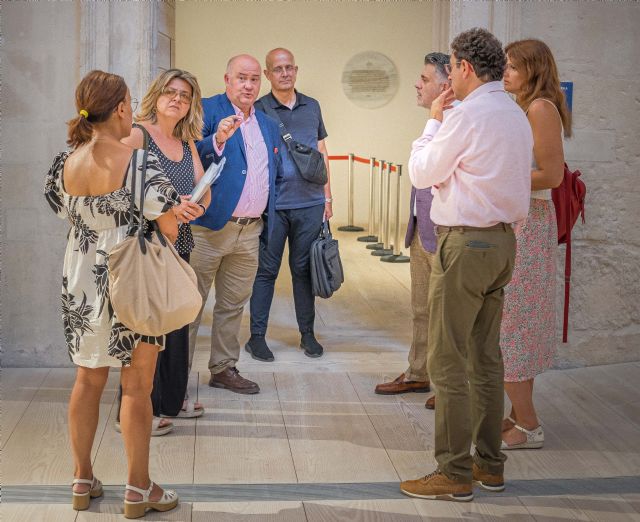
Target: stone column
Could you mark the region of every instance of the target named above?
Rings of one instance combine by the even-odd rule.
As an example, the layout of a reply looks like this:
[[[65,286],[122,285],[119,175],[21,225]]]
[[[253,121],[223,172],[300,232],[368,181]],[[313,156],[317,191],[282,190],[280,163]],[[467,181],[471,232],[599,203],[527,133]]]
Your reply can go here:
[[[5,68],[2,89],[2,131],[1,140],[3,181],[0,191],[2,202],[2,277],[0,281],[0,305],[2,309],[0,340],[3,366],[61,366],[70,364],[67,356],[60,313],[61,276],[68,224],[54,216],[43,198],[44,177],[56,153],[66,148],[66,122],[75,114],[74,91],[79,80],[90,70],[99,69],[121,74],[128,83],[133,97],[140,99],[158,70],[170,68],[175,32],[174,1],[121,2],[75,1],[71,2],[5,2],[2,7],[3,29],[2,63]]]
[[[522,7],[519,1],[501,1],[491,0],[483,1],[451,0],[449,17],[450,21],[449,28],[450,40],[463,31],[475,27],[482,27],[492,32],[504,45],[520,38],[521,32]]]
[[[449,29],[450,23],[450,2],[447,0],[432,0],[432,50],[447,53],[449,52],[450,33]]]

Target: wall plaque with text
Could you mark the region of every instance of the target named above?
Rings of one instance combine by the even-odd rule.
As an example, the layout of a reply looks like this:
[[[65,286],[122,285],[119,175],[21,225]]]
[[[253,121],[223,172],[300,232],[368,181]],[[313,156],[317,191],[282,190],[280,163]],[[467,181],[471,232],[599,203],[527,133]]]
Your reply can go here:
[[[398,75],[396,67],[390,59],[382,53],[371,51],[365,51],[354,56],[346,63],[342,76],[342,84],[344,92],[348,99],[360,107],[372,109],[384,106],[393,98],[398,88]]]

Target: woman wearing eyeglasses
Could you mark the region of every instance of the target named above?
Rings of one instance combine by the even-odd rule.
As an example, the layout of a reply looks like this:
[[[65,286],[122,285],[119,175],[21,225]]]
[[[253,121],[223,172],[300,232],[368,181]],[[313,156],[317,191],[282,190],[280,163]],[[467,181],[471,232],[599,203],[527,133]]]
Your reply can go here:
[[[505,388],[512,405],[511,415],[503,421],[502,450],[542,448],[544,441],[544,432],[537,416],[533,401],[534,378],[553,365],[556,352],[556,310],[555,306],[557,231],[555,211],[550,191],[562,183],[564,171],[563,136],[571,136],[571,119],[560,85],[556,64],[550,49],[544,42],[532,39],[513,42],[506,47],[507,63],[504,74],[505,90],[515,95],[517,103],[526,112],[534,137],[530,211],[525,222],[516,233],[517,243],[516,257],[512,279],[505,289],[504,309],[501,327],[500,343],[503,355]]]
[[[134,118],[136,122],[130,136],[122,141],[135,148],[144,148],[146,133],[149,151],[158,157],[161,167],[180,195],[181,203],[172,209],[179,224],[178,236],[174,246],[181,257],[188,262],[194,242],[189,223],[204,213],[210,201],[210,191],[206,193],[201,202],[190,201],[190,193],[203,174],[203,168],[193,140],[201,140],[202,118],[201,94],[197,79],[186,70],[170,69],[160,74],[154,81],[143,98],[140,109]],[[189,348],[188,325],[166,335],[165,350],[158,359],[152,395],[153,414],[152,435],[163,435],[172,430],[174,424],[164,417],[197,417],[203,414],[204,410],[201,404],[193,402],[187,394]]]

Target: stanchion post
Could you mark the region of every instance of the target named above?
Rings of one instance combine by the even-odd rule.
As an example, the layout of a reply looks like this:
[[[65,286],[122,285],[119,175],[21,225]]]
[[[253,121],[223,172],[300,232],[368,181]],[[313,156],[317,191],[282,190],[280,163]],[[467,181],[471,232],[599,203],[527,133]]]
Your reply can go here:
[[[384,180],[384,174],[386,163],[384,160],[379,160],[378,181],[378,191],[377,204],[375,214],[377,216],[376,220],[377,242],[366,246],[367,249],[374,250],[379,250],[383,248],[382,238],[383,224],[383,205],[384,192],[383,188]]]
[[[385,256],[393,253],[390,243],[390,224],[389,220],[390,208],[390,178],[393,168],[393,163],[389,162],[387,166],[387,173],[384,182],[384,213],[382,221],[382,226],[380,227],[382,248],[373,251],[371,255],[378,256]]]
[[[339,227],[337,229],[341,231],[354,232],[362,231],[365,230],[361,227],[353,225],[354,219],[354,155],[353,153],[349,153],[348,174],[348,210],[347,225]]]
[[[393,170],[393,163],[389,163],[389,166],[385,183],[386,202],[385,215],[384,247],[386,249],[390,249],[392,245],[390,243],[390,219],[391,197],[391,183],[390,183]]]
[[[361,242],[366,242],[370,243],[378,241],[378,237],[375,235],[375,202],[375,158],[370,158],[369,183],[369,206],[368,229],[368,235],[356,238]]]
[[[402,165],[396,165],[397,176],[396,191],[395,225],[394,243],[393,247],[392,254],[381,257],[381,261],[395,263],[404,263],[409,262],[410,258],[407,256],[403,256],[400,250],[400,218],[401,196],[401,185]]]

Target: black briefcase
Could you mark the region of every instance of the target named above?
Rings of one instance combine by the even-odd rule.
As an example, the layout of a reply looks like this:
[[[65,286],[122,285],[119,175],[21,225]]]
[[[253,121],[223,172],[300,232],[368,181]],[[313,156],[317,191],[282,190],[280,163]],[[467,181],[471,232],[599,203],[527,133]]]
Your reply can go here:
[[[329,298],[335,291],[339,289],[344,280],[343,268],[340,258],[338,246],[338,241],[332,237],[328,221],[324,221],[322,225],[319,236],[311,245],[310,258],[312,289],[314,295],[323,298]]]

